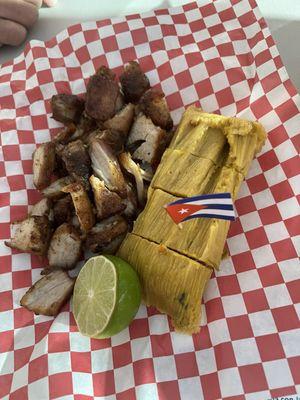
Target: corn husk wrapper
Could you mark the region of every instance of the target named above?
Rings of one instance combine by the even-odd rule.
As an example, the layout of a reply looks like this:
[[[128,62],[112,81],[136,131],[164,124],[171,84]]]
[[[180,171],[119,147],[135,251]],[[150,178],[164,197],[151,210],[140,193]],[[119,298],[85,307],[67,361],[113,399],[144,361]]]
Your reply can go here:
[[[176,225],[165,210],[164,206],[181,198],[202,194],[230,192],[234,199],[256,153],[261,149],[266,136],[263,127],[258,123],[234,118],[205,113],[195,107],[189,107],[184,114],[171,143],[164,155],[151,183],[148,193],[147,205],[134,224],[133,232],[126,237],[119,251],[119,255],[133,265],[140,277],[143,288],[143,297],[147,305],[152,305],[171,316],[175,329],[187,333],[193,333],[199,331],[200,311],[200,301],[205,287],[213,268],[218,269],[222,256],[230,222],[226,220],[218,219],[198,218]],[[182,297],[188,299],[186,308],[179,301]]]

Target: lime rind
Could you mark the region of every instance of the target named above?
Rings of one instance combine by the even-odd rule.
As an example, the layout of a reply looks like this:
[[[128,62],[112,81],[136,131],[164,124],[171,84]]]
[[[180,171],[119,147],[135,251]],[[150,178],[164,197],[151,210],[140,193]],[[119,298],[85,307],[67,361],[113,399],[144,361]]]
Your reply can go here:
[[[118,257],[110,255],[105,255],[109,260],[114,263],[117,273],[118,279],[117,294],[117,298],[114,312],[109,323],[105,329],[95,337],[101,339],[108,338],[118,333],[128,326],[136,314],[140,305],[141,299],[141,288],[138,276],[135,270],[126,262]]]

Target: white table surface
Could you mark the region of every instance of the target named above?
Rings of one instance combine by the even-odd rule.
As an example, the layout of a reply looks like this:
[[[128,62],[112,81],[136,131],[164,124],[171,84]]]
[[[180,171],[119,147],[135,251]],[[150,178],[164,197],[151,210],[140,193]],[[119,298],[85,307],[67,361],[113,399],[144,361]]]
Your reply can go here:
[[[45,40],[49,39],[68,26],[78,22],[93,20],[100,20],[104,18],[123,15],[151,10],[157,8],[163,8],[183,4],[189,2],[187,0],[98,0],[58,0],[58,4],[53,8],[41,8],[39,19],[28,35],[28,40],[32,39]],[[293,82],[300,92],[300,50],[299,46],[300,30],[300,0],[257,0],[260,9],[268,24],[274,38],[276,42],[284,63]],[[15,48],[5,46],[0,48],[0,68],[2,63],[16,56],[22,52],[24,45],[19,46],[21,47]],[[198,0],[200,5],[202,0]]]

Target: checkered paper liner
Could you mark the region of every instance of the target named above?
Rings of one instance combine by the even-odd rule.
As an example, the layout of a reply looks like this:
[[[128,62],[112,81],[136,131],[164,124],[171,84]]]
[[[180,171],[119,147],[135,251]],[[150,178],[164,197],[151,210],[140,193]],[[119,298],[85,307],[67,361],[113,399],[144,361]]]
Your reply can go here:
[[[0,159],[0,399],[56,399],[196,400],[236,399],[259,400],[300,392],[300,268],[296,250],[299,246],[300,223],[298,202],[300,165],[298,155],[300,123],[299,98],[288,76],[266,24],[253,0],[219,0],[214,2],[205,0],[180,7],[154,11],[144,14],[74,25],[47,42],[32,41],[27,45],[23,54],[0,68],[0,120],[2,151]],[[160,314],[153,308],[142,306],[130,327],[111,339],[96,340],[83,337],[78,331],[68,304],[56,318],[34,315],[19,305],[20,298],[39,277],[43,262],[35,255],[23,254],[5,247],[4,241],[11,237],[10,223],[24,217],[39,197],[32,180],[32,153],[38,144],[48,141],[59,129],[60,125],[51,118],[49,99],[57,92],[85,93],[88,77],[103,63],[120,73],[125,63],[134,59],[138,60],[153,86],[162,87],[176,124],[186,106],[195,103],[206,111],[259,120],[268,131],[268,140],[262,151],[254,161],[236,203],[238,219],[232,224],[227,242],[230,255],[210,281],[202,303],[202,331],[192,337],[175,333],[166,316]]]

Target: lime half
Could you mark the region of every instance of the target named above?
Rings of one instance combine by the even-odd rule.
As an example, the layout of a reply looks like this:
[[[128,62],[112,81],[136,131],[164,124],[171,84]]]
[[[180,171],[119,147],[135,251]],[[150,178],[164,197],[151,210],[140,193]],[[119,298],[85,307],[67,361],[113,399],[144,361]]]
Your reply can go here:
[[[134,317],[140,304],[141,296],[140,284],[135,270],[125,261],[115,256],[103,256],[101,255],[88,260],[81,270],[76,280],[73,298],[73,312],[79,331],[84,335],[95,338],[105,338],[113,336],[128,326],[131,321]]]

